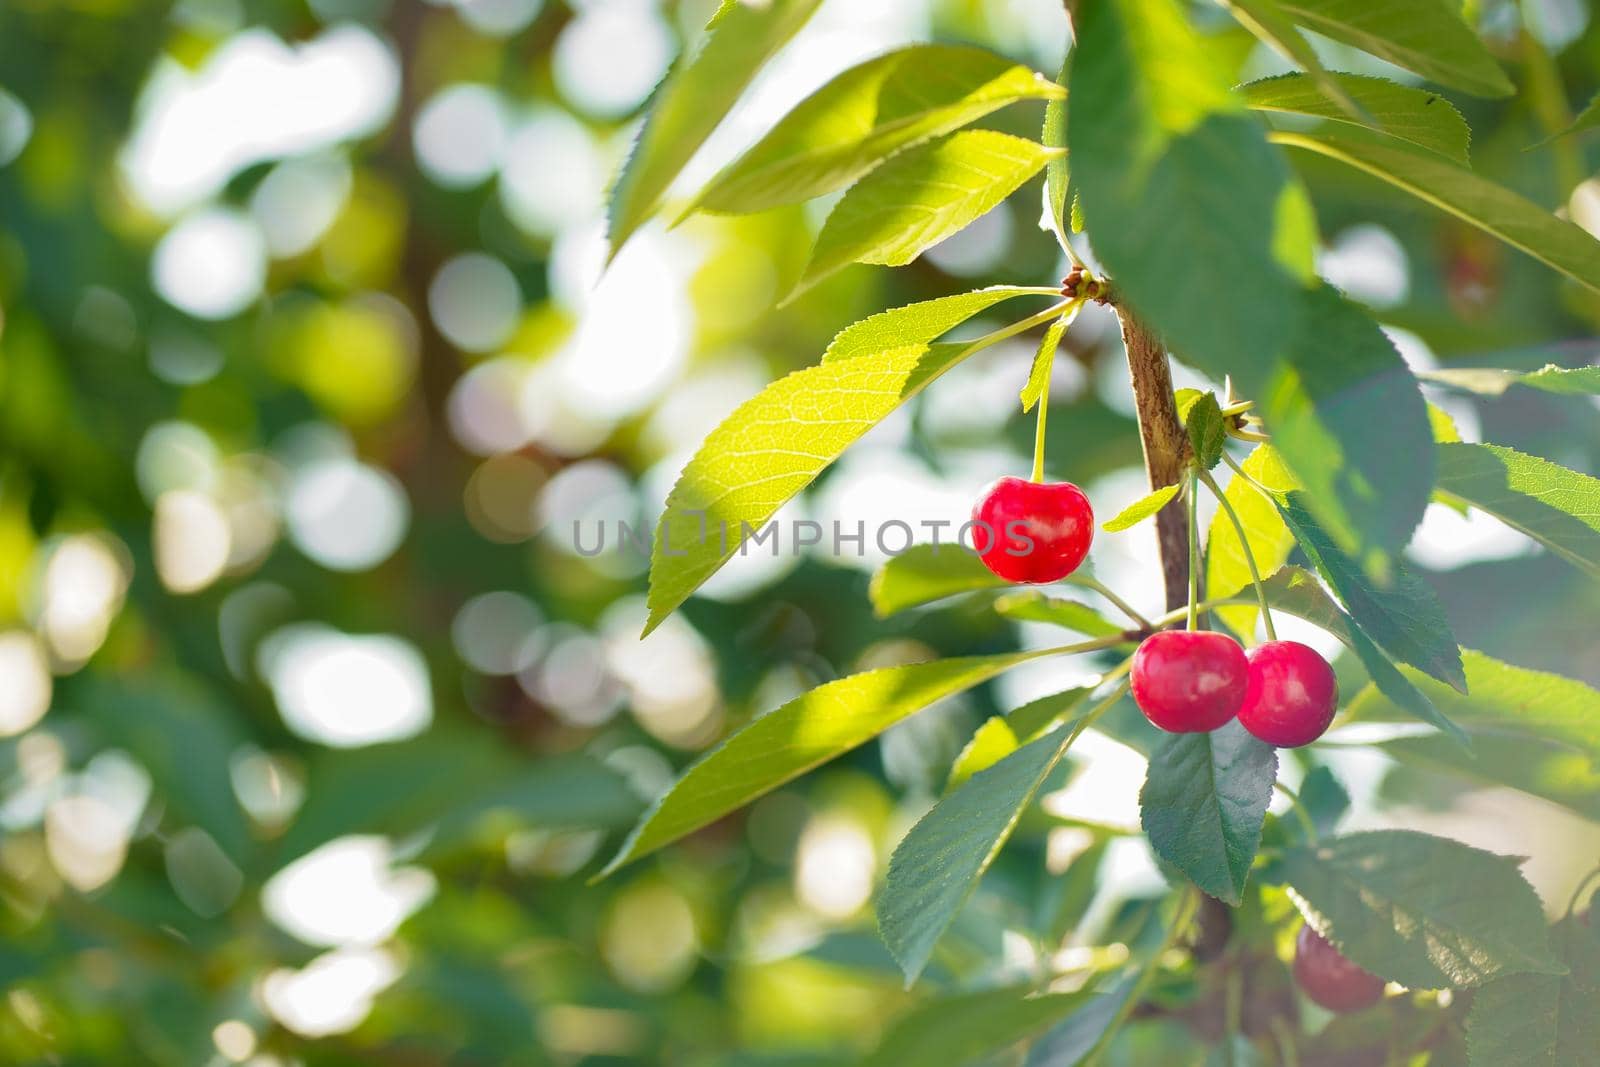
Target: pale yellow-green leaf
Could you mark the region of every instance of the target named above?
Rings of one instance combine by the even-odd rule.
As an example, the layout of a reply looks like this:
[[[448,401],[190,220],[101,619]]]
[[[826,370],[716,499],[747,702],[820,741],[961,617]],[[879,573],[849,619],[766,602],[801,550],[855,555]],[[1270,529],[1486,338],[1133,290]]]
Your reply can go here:
[[[884,618],[905,610],[963,593],[1004,588],[1009,584],[989,570],[976,554],[954,544],[921,544],[887,560],[874,574],[869,585],[869,596],[877,617]]]
[[[650,575],[648,633],[737,551],[772,551],[764,546],[746,545],[745,534],[755,532],[864,433],[970,351],[963,344],[916,344],[806,368],[773,383],[734,412],[710,434],[679,477],[656,528]]]
[[[1070,311],[1052,322],[1043,336],[1032,363],[1029,376],[1020,394],[1022,409],[1025,413],[1031,410],[1039,401],[1048,387],[1053,361],[1062,336],[1082,304],[1075,304]]]
[[[1151,517],[1175,497],[1182,487],[1176,483],[1156,490],[1135,501],[1101,526],[1106,532],[1117,532],[1129,529],[1145,519]]]
[[[1460,5],[1432,0],[1278,0],[1282,10],[1308,29],[1361,49],[1446,86],[1482,96],[1495,97],[1512,95],[1514,88],[1481,41],[1461,17]]]
[[[839,331],[821,358],[826,362],[879,352],[889,348],[934,341],[961,323],[1001,302],[1021,296],[1047,296],[1059,299],[1058,290],[1041,287],[1001,285],[922,301],[874,314]]]
[[[1271,575],[1286,562],[1295,541],[1272,502],[1237,475],[1225,487],[1224,494],[1236,512],[1262,576]],[[1251,587],[1249,568],[1238,535],[1225,513],[1220,508],[1210,524],[1207,545],[1206,593],[1212,597],[1226,597]],[[1245,471],[1271,490],[1286,491],[1295,487],[1293,476],[1270,445],[1260,445],[1241,463]],[[1254,634],[1258,610],[1253,603],[1219,608],[1217,613],[1227,625],[1240,634]]]

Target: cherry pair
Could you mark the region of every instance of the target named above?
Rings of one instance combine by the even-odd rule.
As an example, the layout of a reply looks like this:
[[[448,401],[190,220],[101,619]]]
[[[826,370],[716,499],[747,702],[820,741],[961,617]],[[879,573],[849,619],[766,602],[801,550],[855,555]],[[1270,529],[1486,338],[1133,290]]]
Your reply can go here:
[[[1247,732],[1276,747],[1299,747],[1316,740],[1329,726],[1337,705],[1337,684],[1331,667],[1314,649],[1294,641],[1267,641],[1246,653],[1232,637],[1216,632],[1171,630],[1155,633],[1142,642],[1134,657],[1131,678],[1132,696],[1147,718],[1157,727],[1173,733],[1210,732],[1237,717]]]

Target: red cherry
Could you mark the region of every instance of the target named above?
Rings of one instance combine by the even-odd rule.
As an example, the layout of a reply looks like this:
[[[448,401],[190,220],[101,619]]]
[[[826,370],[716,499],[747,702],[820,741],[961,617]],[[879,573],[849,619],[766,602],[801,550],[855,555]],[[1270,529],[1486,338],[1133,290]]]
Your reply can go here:
[[[1135,653],[1131,675],[1131,690],[1137,704],[1152,724],[1171,733],[1208,732],[1222,726],[1235,717],[1245,694],[1248,665],[1243,649],[1233,638],[1219,632],[1168,630],[1155,633],[1143,641]]]
[[[1293,973],[1297,983],[1310,999],[1327,1010],[1338,1013],[1355,1012],[1372,1006],[1382,998],[1386,982],[1348,959],[1328,941],[1308,925],[1302,927],[1297,936]]]
[[[1238,716],[1242,725],[1257,738],[1280,748],[1301,747],[1319,738],[1334,717],[1338,700],[1337,680],[1331,667],[1315,649],[1294,641],[1268,641],[1248,651],[1248,686]]]
[[[1094,518],[1089,500],[1079,487],[1071,483],[1038,483],[1015,477],[1001,477],[983,492],[973,510],[973,542],[984,564],[999,577],[1014,582],[1039,583],[1056,581],[1073,572],[1085,559],[1094,535]]]

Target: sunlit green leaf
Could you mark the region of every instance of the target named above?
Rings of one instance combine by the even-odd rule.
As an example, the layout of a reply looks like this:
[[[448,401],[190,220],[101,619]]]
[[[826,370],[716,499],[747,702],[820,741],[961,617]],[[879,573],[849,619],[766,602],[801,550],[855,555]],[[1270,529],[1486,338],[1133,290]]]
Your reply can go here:
[[[969,349],[959,343],[905,346],[806,368],[777,381],[735,411],[710,434],[679,477],[656,528],[650,574],[648,633],[737,551],[769,551],[746,539],[870,428],[962,358]]]
[[[1342,836],[1288,852],[1283,861],[1284,874],[1307,921],[1351,960],[1380,976],[1418,990],[1477,985],[1504,973],[1560,973],[1565,967],[1549,946],[1541,902],[1519,871],[1517,858],[1493,854],[1444,838],[1411,831],[1387,830]]]
[[[1536,540],[1592,576],[1600,577],[1600,481],[1543,459],[1500,446],[1459,443],[1439,447],[1438,491],[1490,514]]]
[[[1421,378],[1488,396],[1502,396],[1512,385],[1522,385],[1555,394],[1592,396],[1600,395],[1600,366],[1565,368],[1550,364],[1538,370],[1529,372],[1484,368],[1442,368],[1421,373]]]
[[[1147,779],[1140,794],[1142,824],[1156,853],[1182,871],[1203,891],[1227,903],[1238,904],[1255,857],[1277,770],[1276,749],[1250,735],[1235,720],[1210,733],[1166,734],[1151,755]]]
[[[1336,103],[1348,114],[1359,120],[1365,119],[1360,107],[1349,95],[1343,84],[1326,70],[1314,48],[1288,17],[1277,0],[1218,0],[1247,30],[1282,56],[1308,72],[1314,83],[1326,98]]]
[[[770,3],[725,5],[717,14],[705,43],[692,58],[679,64],[656,91],[645,123],[613,189],[609,209],[609,242],[612,256],[655,209],[677,175],[736,102],[757,71],[808,20],[820,0],[774,0]]]
[[[775,788],[866,742],[897,722],[939,700],[974,687],[1013,666],[1046,653],[1028,652],[943,660],[865,672],[826,683],[765,714],[723,742],[693,766],[651,807],[606,869],[607,873],[715,821]]]
[[[1300,24],[1337,41],[1357,47],[1446,86],[1481,96],[1495,97],[1512,95],[1515,89],[1474,32],[1451,6],[1438,0],[1385,0],[1377,5],[1366,0],[1279,0],[1281,8]]]
[[[997,109],[1020,100],[1061,98],[1062,89],[1030,70],[984,49],[946,44],[921,44],[895,51],[847,69],[796,107],[753,147],[711,181],[694,206],[717,212],[748,213],[809,199],[847,186],[898,152],[961,127]]]
[[[1044,193],[1044,209],[1047,223],[1063,241],[1070,227],[1070,209],[1068,199],[1070,184],[1070,162],[1068,156],[1064,153],[1047,163]],[[1046,105],[1041,141],[1047,148],[1067,149],[1066,130],[1067,106],[1064,96],[1050,100]],[[1057,79],[1059,85],[1066,86],[1069,75],[1072,54],[1069,49]]]
[[[869,595],[875,612],[880,618],[955,595],[980,590],[1004,588],[1009,584],[989,570],[976,554],[954,544],[930,545],[917,545],[885,562],[874,575],[869,586]]]
[[[996,206],[1060,152],[1027,140],[984,129],[960,132],[897,155],[850,188],[827,217],[800,283],[802,289],[855,262],[899,266],[908,264],[924,250],[956,232]]]
[[[1108,532],[1119,532],[1130,528],[1155,514],[1180,492],[1181,486],[1176,483],[1157,490],[1133,502],[1111,519],[1102,524],[1102,529]]]
[[[1020,621],[1044,622],[1095,637],[1108,636],[1122,632],[1124,628],[1108,620],[1096,610],[1081,602],[1049,595],[1037,589],[1024,589],[996,598],[994,608],[1002,616]]]
[[[1467,165],[1471,133],[1460,113],[1439,94],[1374,77],[1340,73],[1329,76],[1376,121],[1374,128]],[[1308,74],[1287,74],[1248,83],[1238,88],[1248,105],[1255,110],[1291,113],[1365,126],[1374,125],[1359,119],[1330,98]]]
[[[1065,315],[1051,323],[1042,337],[1031,366],[1029,376],[1020,394],[1021,407],[1026,414],[1038,403],[1048,386],[1054,358],[1062,336],[1073,316]]]
[[[880,353],[890,348],[932,342],[963,322],[1003,301],[1024,296],[1048,296],[1060,298],[1056,290],[1037,287],[1011,286],[994,286],[985,289],[922,301],[875,314],[839,331],[822,356],[824,363],[866,354]]]
[[[1465,696],[1411,670],[1406,672],[1420,689],[1469,736],[1480,741],[1471,754],[1436,737],[1403,737],[1382,743],[1385,750],[1403,760],[1486,783],[1510,786],[1545,798],[1600,821],[1600,693],[1579,681],[1503,663],[1477,651],[1465,650],[1462,658],[1469,691]],[[1346,712],[1355,721],[1403,721],[1406,714],[1388,695],[1369,687],[1349,701]]]

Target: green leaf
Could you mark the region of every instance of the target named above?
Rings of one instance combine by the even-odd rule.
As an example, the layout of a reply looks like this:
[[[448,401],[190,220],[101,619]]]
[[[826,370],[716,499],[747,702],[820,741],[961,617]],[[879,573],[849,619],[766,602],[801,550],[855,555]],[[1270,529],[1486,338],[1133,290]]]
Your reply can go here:
[[[691,60],[679,64],[656,91],[648,116],[612,190],[608,220],[610,252],[613,257],[630,235],[654,212],[673,180],[727,113],[763,64],[808,20],[820,0],[775,0],[762,4],[725,4],[713,21],[705,43]]]
[[[1537,148],[1562,138],[1591,130],[1600,126],[1600,94],[1596,94],[1590,101],[1566,128],[1531,147]]]
[[[1065,152],[1046,164],[1046,178],[1044,192],[1044,211],[1047,224],[1063,243],[1071,221],[1068,199],[1070,184],[1069,160]],[[1066,150],[1066,104],[1064,96],[1051,99],[1046,105],[1041,141],[1046,148]],[[1070,48],[1056,80],[1063,87],[1068,81],[1072,54]]]
[[[1051,322],[1042,338],[1031,366],[1029,376],[1020,394],[1023,413],[1029,412],[1040,400],[1048,386],[1054,358],[1062,336],[1082,303],[1076,305],[1067,313]]]
[[[990,51],[966,46],[923,44],[901,49],[869,60],[843,72],[788,113],[765,137],[711,181],[692,207],[727,213],[749,213],[807,200],[847,186],[900,151],[955,130],[1010,103],[1030,99],[1060,99],[1064,92],[1045,78]]]
[[[1476,227],[1600,293],[1600,243],[1578,226],[1547,211],[1523,197],[1441,157],[1374,136],[1321,130],[1312,132],[1275,131],[1270,136],[1275,142],[1308,150],[1348,164],[1384,180],[1443,211]]]
[[[1536,974],[1508,975],[1486,984],[1475,996],[1465,1024],[1470,1067],[1500,1067],[1509,1063],[1559,1067],[1591,1061],[1600,1045],[1600,941],[1587,921],[1570,915],[1554,926],[1551,939],[1569,972],[1563,976]]]
[[[1459,443],[1439,446],[1438,491],[1488,513],[1536,540],[1593,577],[1600,577],[1600,481],[1546,460],[1500,446]]]
[[[1009,837],[1026,807],[1064,756],[1073,735],[1063,728],[1029,743],[977,773],[928,812],[901,841],[891,858],[885,884],[876,902],[879,931],[904,973],[908,987],[922,973],[937,943]]]
[[[1381,78],[1341,73],[1329,76],[1376,121],[1366,123],[1328,97],[1310,75],[1293,73],[1243,84],[1239,89],[1247,104],[1255,110],[1298,114],[1369,127],[1440,154],[1466,166],[1472,132],[1454,106],[1437,93],[1398,84]]]
[[[924,1067],[967,1067],[1037,1034],[1069,1014],[1103,999],[1086,991],[1032,995],[1030,987],[1020,986],[937,998],[921,1005],[897,1020],[876,1050],[861,1062],[861,1067],[903,1067],[912,1063]]]
[[[1185,873],[1201,890],[1229,904],[1239,904],[1257,848],[1277,769],[1276,749],[1250,735],[1236,720],[1210,733],[1166,734],[1151,755],[1147,779],[1140,794],[1142,824],[1156,853]]]
[[[1382,743],[1385,750],[1400,759],[1491,784],[1503,784],[1545,798],[1600,822],[1600,693],[1579,681],[1503,663],[1477,651],[1465,650],[1462,659],[1469,691],[1466,696],[1408,670],[1417,685],[1470,737],[1483,741],[1469,754],[1434,737],[1405,737]],[[1347,713],[1353,721],[1395,721],[1405,714],[1389,696],[1369,686],[1347,704]]]
[[[1102,524],[1102,529],[1107,532],[1118,532],[1129,529],[1155,514],[1178,494],[1181,488],[1180,484],[1173,484],[1157,490],[1135,501],[1109,520]]]
[[[1037,589],[1023,589],[997,598],[994,607],[1000,615],[1014,620],[1042,622],[1052,624],[1093,637],[1106,637],[1122,632],[1124,628],[1108,620],[1096,610],[1078,601],[1048,595]]]
[[[1374,321],[1330,287],[1323,285],[1303,296],[1301,327],[1282,364],[1265,381],[1246,374],[1240,378],[1272,436],[1272,445],[1304,491],[1299,498],[1343,552],[1354,554],[1366,570],[1378,573],[1409,540],[1429,501],[1434,480],[1433,434],[1420,388],[1402,358]]]
[[[1412,831],[1390,830],[1347,835],[1288,852],[1283,859],[1283,872],[1308,923],[1354,962],[1377,975],[1417,990],[1477,985],[1502,974],[1527,972],[1557,974],[1565,968],[1549,946],[1541,901],[1521,875],[1516,858],[1496,855],[1447,839]]]
[[[854,262],[899,266],[912,262],[922,251],[957,232],[999,204],[1060,151],[1047,149],[1035,142],[988,130],[969,130],[900,153],[851,187],[826,218],[797,292]]]
[[[1328,596],[1314,576],[1298,567],[1286,566],[1263,581],[1268,601],[1273,610],[1283,611],[1317,625],[1337,638],[1355,653],[1379,691],[1408,715],[1434,726],[1448,735],[1454,745],[1466,747],[1467,735],[1440,711],[1373,643],[1353,620]],[[1232,596],[1236,603],[1254,603],[1253,591],[1246,590]]]
[[[1123,1007],[1134,988],[1133,980],[1125,980],[1106,992],[1094,994],[1067,1018],[1044,1035],[1028,1052],[1024,1067],[1076,1067],[1092,1052],[1118,1018]]]
[[[1386,0],[1378,5],[1366,0],[1280,0],[1281,8],[1302,25],[1328,37],[1363,50],[1445,86],[1484,97],[1510,96],[1516,90],[1470,27],[1461,18],[1459,12],[1440,0]]]
[[[753,533],[857,439],[971,351],[962,344],[918,344],[806,368],[780,379],[740,407],[710,434],[678,478],[656,528],[650,573],[648,633],[744,545],[747,529]]]
[[[1020,747],[1020,742],[1013,728],[1004,717],[995,716],[988,719],[981,725],[954,761],[945,792],[949,794],[967,782],[975,774],[995,765]]]
[[[1195,462],[1208,471],[1216,466],[1220,461],[1226,433],[1220,407],[1214,394],[1206,392],[1188,405],[1183,413],[1183,419],[1193,452]]]
[[[903,553],[887,560],[872,577],[869,587],[869,597],[878,618],[885,618],[901,611],[963,593],[1008,587],[1009,583],[990,572],[977,555],[955,544],[931,545],[915,545]]]
[[[1307,772],[1298,789],[1300,804],[1308,814],[1319,836],[1326,836],[1332,833],[1340,820],[1350,807],[1350,796],[1326,766],[1318,766]],[[1305,841],[1303,826],[1297,817],[1289,816],[1284,823],[1291,841],[1309,845],[1313,842]]]
[[[1279,499],[1280,511],[1303,551],[1341,599],[1362,631],[1389,655],[1463,691],[1466,687],[1458,646],[1432,587],[1396,562],[1386,586],[1379,586],[1348,556],[1335,547],[1327,535],[1305,509],[1302,492],[1290,492]]]
[[[1050,296],[1060,299],[1057,290],[1035,287],[1012,286],[994,286],[983,289],[914,303],[875,314],[846,328],[836,335],[824,353],[821,361],[825,363],[862,355],[876,354],[895,347],[932,342],[963,322],[1003,301],[1023,296]]]
[[[1238,22],[1259,40],[1308,72],[1314,83],[1327,98],[1337,103],[1349,114],[1359,120],[1366,118],[1360,107],[1349,95],[1342,83],[1325,69],[1316,51],[1288,18],[1276,0],[1219,0],[1220,4],[1230,12]]]
[[[1502,396],[1512,385],[1522,385],[1555,394],[1592,396],[1600,395],[1600,366],[1565,368],[1549,364],[1538,370],[1530,372],[1484,368],[1443,368],[1422,373],[1421,377],[1429,381],[1449,385],[1483,395]]]
[[[1223,491],[1240,522],[1261,574],[1270,575],[1286,562],[1295,542],[1273,503],[1242,478],[1234,477]],[[1207,540],[1205,590],[1211,599],[1228,596],[1251,587],[1250,570],[1239,537],[1227,515],[1219,509],[1211,521]],[[1270,489],[1285,491],[1295,486],[1294,479],[1270,445],[1259,445],[1242,463],[1243,470]],[[1254,634],[1258,609],[1252,604],[1217,608],[1218,617],[1236,633]]]
[[[182,676],[150,671],[126,678],[86,674],[74,682],[57,705],[80,708],[94,725],[102,748],[125,750],[150,774],[155,791],[173,815],[204,830],[235,863],[246,868],[256,846],[249,824],[232,784],[229,771],[234,752],[246,742],[238,709]]]
[[[1018,664],[1048,653],[1037,651],[934,661],[865,672],[826,683],[765,714],[722,742],[693,766],[648,811],[603,873],[609,872],[705,826],[775,788],[856,747],[926,706],[980,684]]]
[[[1079,11],[1078,42],[1069,78],[1073,110],[1067,133],[1075,187],[1094,249],[1125,298],[1180,357],[1219,380],[1253,362],[1257,377],[1264,377],[1294,332],[1298,284],[1277,255],[1276,236],[1280,205],[1293,186],[1285,161],[1265,140],[1264,131],[1231,92],[1212,55],[1174,0],[1103,0]],[[1226,279],[1227,299],[1220,299],[1212,280]]]
[[[581,754],[529,760],[486,731],[435,730],[413,740],[321,754],[312,761],[307,778],[306,800],[280,845],[279,854],[286,862],[338,836],[354,833],[381,833],[401,838],[427,833],[430,849],[450,844],[488,813],[507,813],[530,827],[615,829],[635,821],[643,804],[616,772]]]

